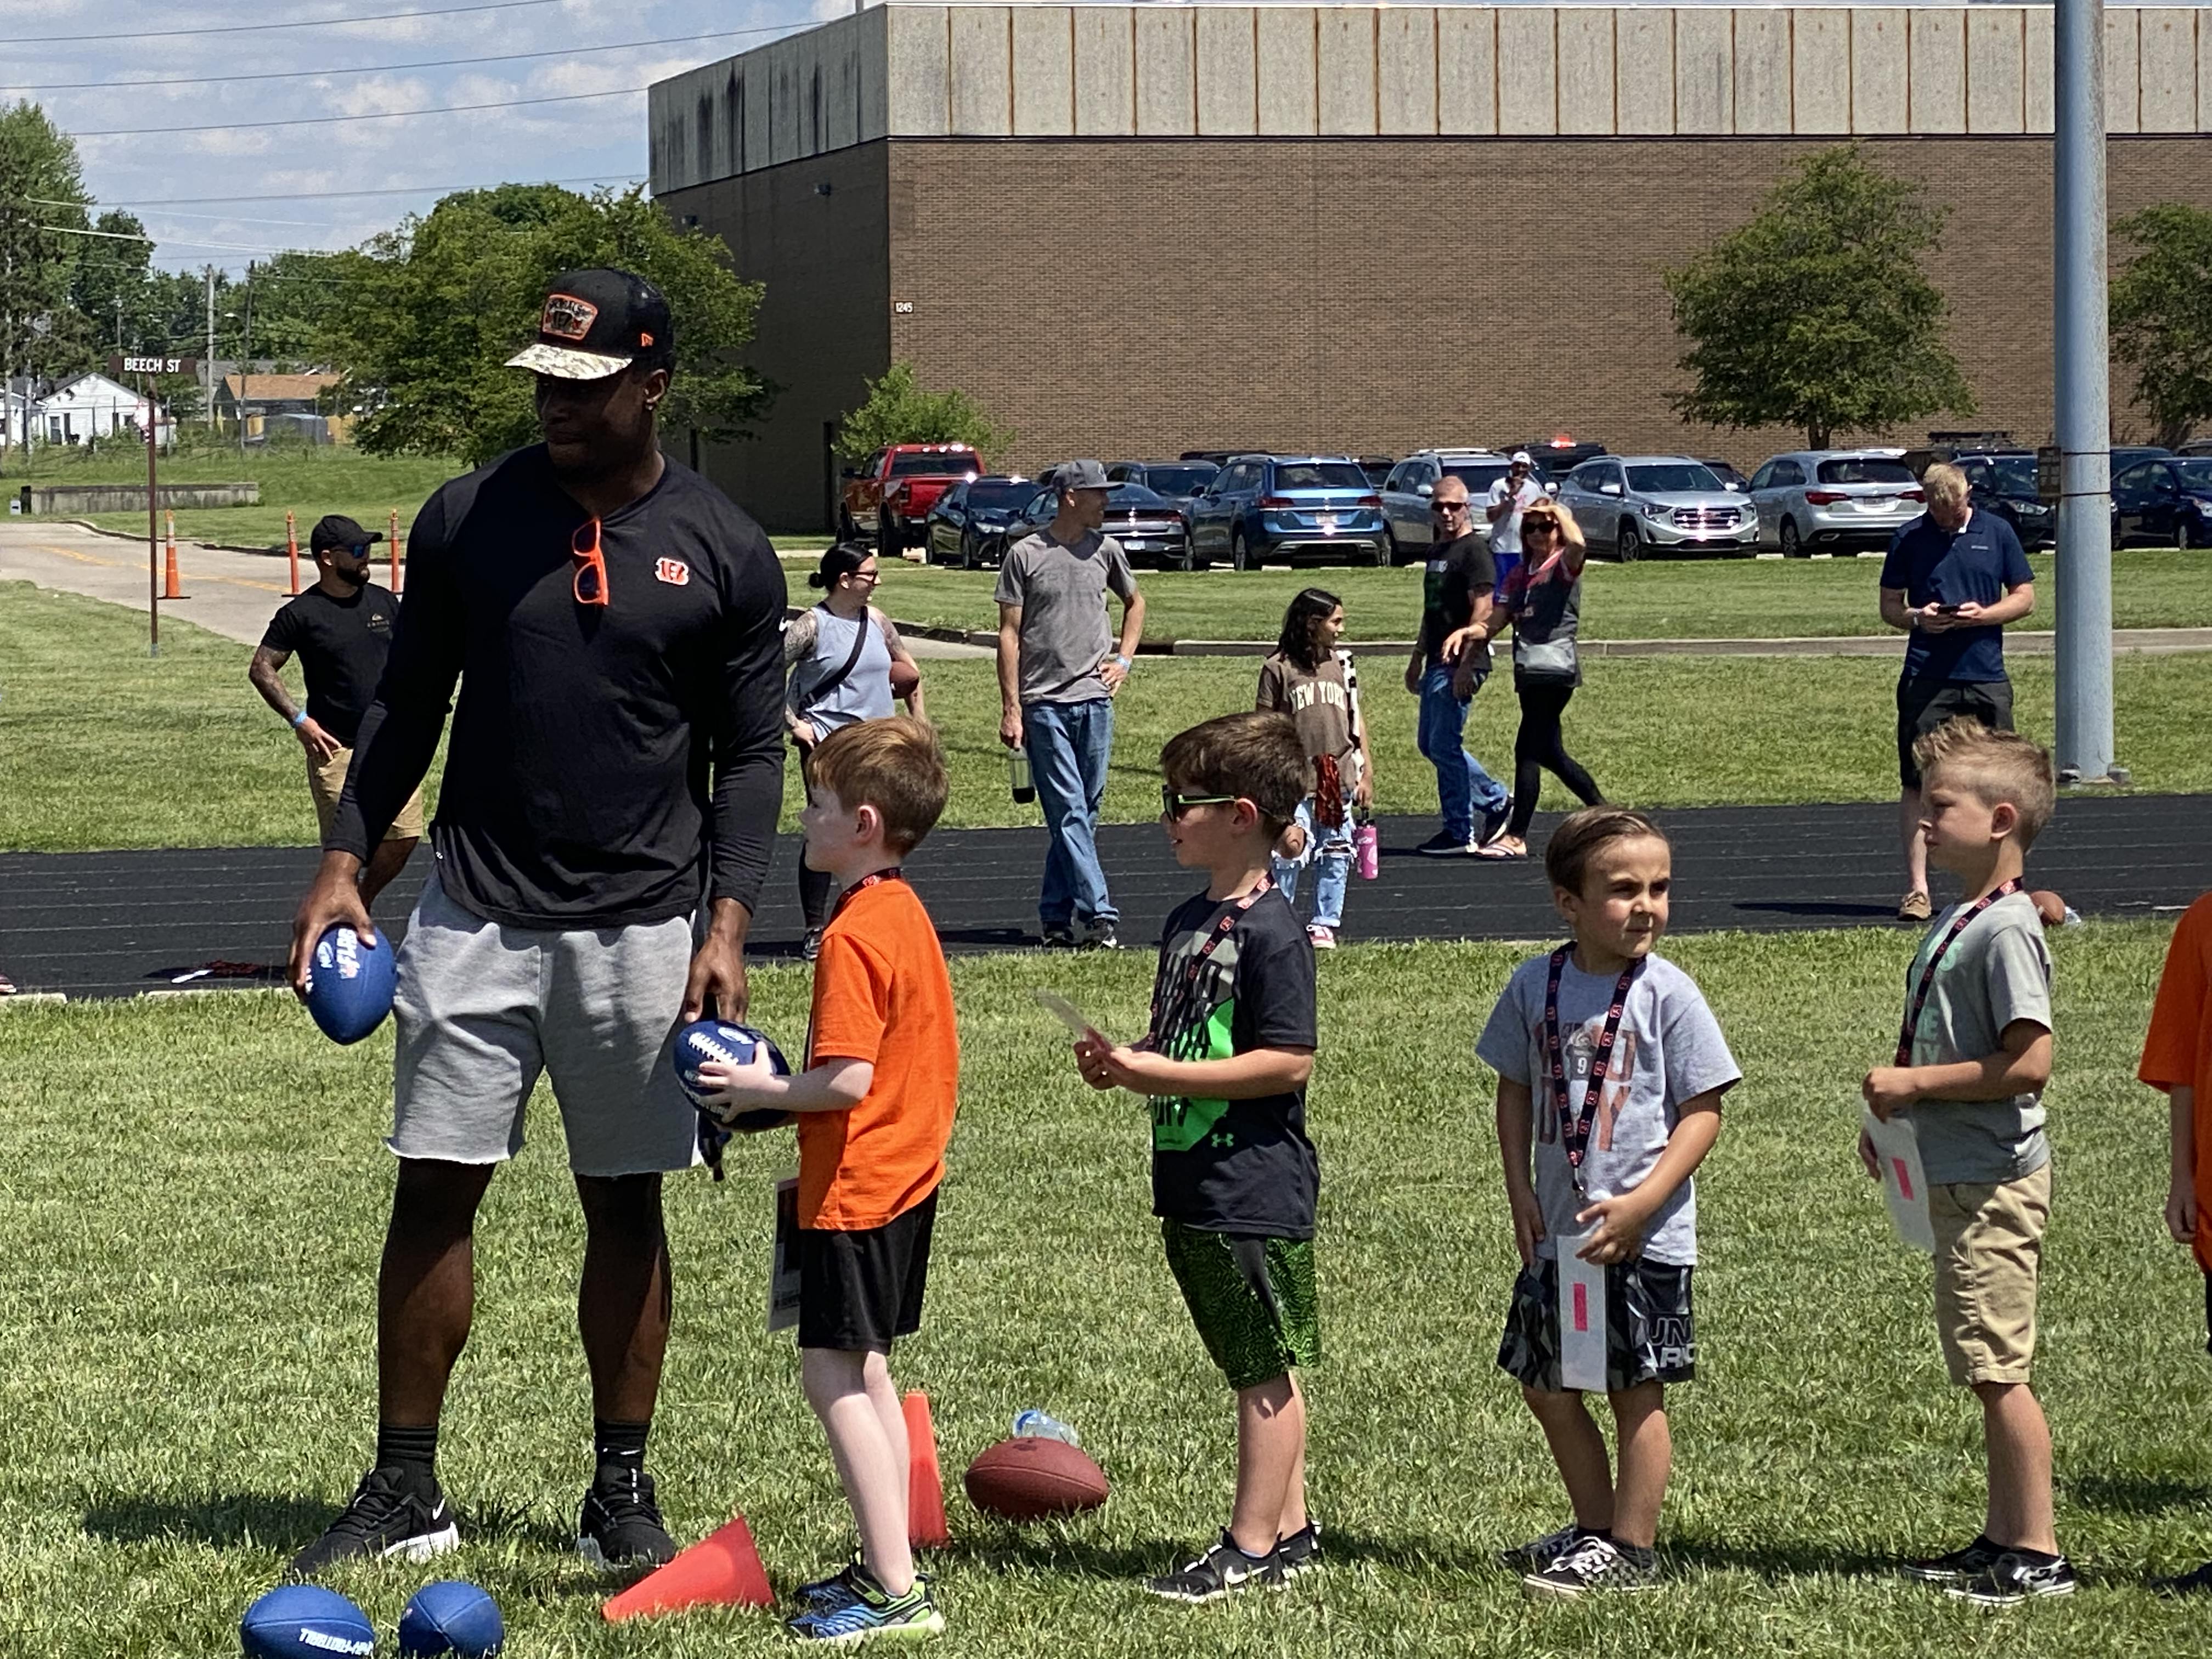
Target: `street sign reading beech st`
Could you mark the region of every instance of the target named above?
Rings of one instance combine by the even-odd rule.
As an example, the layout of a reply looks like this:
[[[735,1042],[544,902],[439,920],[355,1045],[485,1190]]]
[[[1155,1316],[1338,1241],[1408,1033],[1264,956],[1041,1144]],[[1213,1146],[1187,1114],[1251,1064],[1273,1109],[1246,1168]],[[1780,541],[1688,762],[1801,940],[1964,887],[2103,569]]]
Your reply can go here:
[[[118,356],[108,358],[109,373],[112,374],[174,374],[197,373],[199,361],[191,357]]]

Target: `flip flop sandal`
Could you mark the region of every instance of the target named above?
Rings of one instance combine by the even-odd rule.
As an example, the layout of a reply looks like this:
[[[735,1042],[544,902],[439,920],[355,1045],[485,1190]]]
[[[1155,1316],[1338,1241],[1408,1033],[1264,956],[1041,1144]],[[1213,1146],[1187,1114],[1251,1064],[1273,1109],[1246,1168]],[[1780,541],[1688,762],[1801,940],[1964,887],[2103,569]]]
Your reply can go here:
[[[1478,849],[1474,856],[1480,859],[1496,860],[1525,860],[1528,855],[1525,846],[1518,849],[1504,847],[1495,842]]]

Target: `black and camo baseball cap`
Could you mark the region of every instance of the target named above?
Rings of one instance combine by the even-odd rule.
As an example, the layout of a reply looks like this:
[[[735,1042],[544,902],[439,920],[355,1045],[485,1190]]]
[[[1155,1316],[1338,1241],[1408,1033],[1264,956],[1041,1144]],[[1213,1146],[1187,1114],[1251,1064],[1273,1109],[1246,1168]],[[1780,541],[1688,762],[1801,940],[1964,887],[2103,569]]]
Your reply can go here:
[[[672,324],[666,300],[653,283],[634,273],[610,268],[594,268],[566,272],[555,281],[543,304],[536,342],[509,360],[507,365],[562,379],[586,380],[603,379],[623,371],[637,360],[665,364],[672,354]]]

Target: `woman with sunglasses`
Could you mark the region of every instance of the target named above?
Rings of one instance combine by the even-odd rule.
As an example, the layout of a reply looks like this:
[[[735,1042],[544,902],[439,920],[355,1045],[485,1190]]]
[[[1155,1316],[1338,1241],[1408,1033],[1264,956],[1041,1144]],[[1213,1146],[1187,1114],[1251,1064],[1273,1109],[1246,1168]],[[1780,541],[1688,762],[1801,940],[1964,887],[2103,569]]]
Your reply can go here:
[[[1497,615],[1513,623],[1515,686],[1522,713],[1516,741],[1516,772],[1512,813],[1504,833],[1477,854],[1481,858],[1509,860],[1527,857],[1526,835],[1538,803],[1543,770],[1549,769],[1589,806],[1602,803],[1598,786],[1565,748],[1560,720],[1581,679],[1577,647],[1580,586],[1588,552],[1583,535],[1567,507],[1547,498],[1528,507],[1519,526],[1522,559],[1506,578]]]
[[[840,543],[825,550],[808,585],[825,592],[823,600],[793,620],[784,634],[783,658],[789,673],[785,703],[786,724],[801,761],[802,775],[811,777],[811,758],[817,744],[843,726],[891,715],[896,699],[916,719],[925,718],[920,671],[890,618],[868,601],[880,578],[878,556],[860,544]],[[814,960],[828,919],[834,882],[830,873],[808,868],[802,859],[798,882],[806,931],[801,951],[805,960]]]

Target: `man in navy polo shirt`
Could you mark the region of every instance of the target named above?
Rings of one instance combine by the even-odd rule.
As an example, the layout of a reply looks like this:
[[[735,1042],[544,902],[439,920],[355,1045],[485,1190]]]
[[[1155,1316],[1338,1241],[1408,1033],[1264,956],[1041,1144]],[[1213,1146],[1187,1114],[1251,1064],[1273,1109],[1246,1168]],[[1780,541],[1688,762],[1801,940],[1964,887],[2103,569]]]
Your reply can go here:
[[[1897,692],[1897,740],[1901,787],[1899,822],[1910,884],[1897,912],[1900,920],[1926,921],[1931,914],[1918,773],[1911,751],[1918,738],[1955,717],[1966,715],[1997,730],[2012,731],[2012,688],[2002,661],[2002,627],[2031,613],[2034,601],[2032,571],[2012,526],[1995,515],[1974,513],[1966,476],[1955,466],[1938,463],[1923,477],[1928,511],[1895,534],[1881,575],[1881,614],[1885,623],[1910,633],[1905,664]]]

